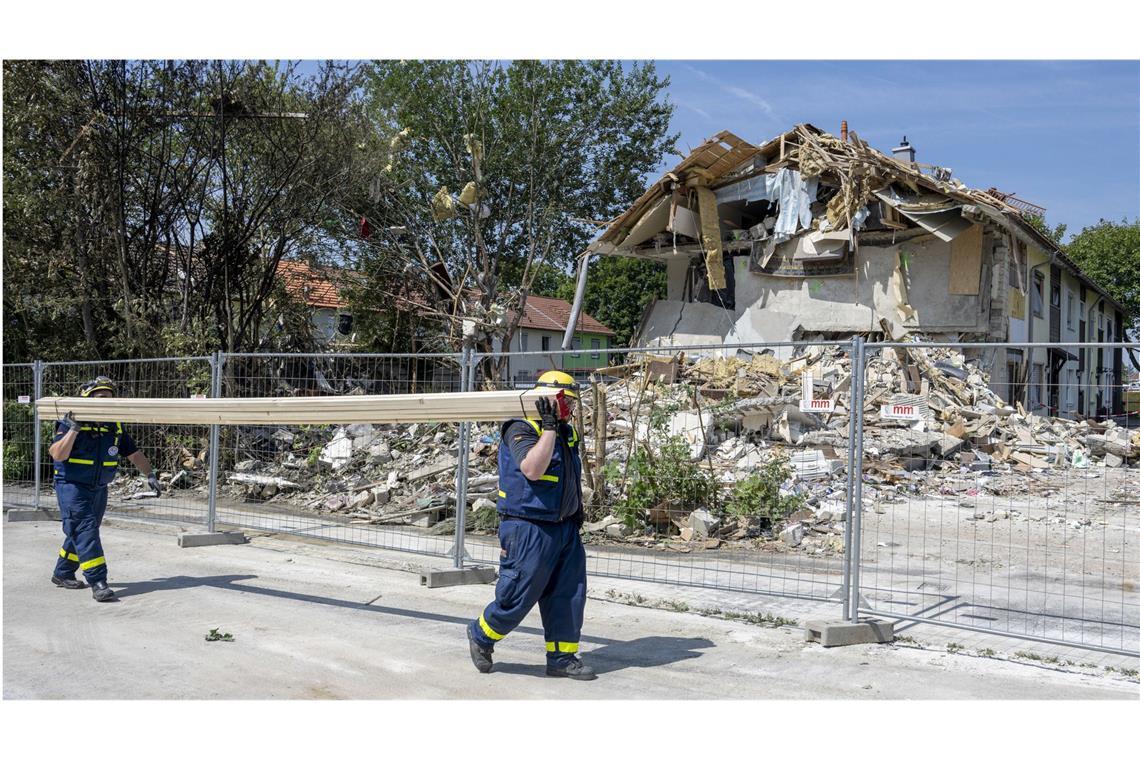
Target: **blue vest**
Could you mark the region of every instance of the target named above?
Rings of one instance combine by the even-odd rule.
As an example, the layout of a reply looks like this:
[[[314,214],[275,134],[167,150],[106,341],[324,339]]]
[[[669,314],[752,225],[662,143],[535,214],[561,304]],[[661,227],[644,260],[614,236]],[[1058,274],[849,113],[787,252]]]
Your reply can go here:
[[[113,481],[120,463],[119,444],[122,428],[121,422],[109,423],[84,423],[77,435],[69,457],[66,461],[54,463],[55,477],[69,482],[91,486],[105,486]]]
[[[561,515],[561,507],[564,489],[580,483],[582,465],[578,446],[580,438],[573,426],[569,426],[569,440],[559,434],[547,470],[538,480],[532,481],[526,478],[513,456],[505,438],[507,428],[513,423],[521,421],[531,425],[540,436],[541,428],[537,421],[511,419],[503,423],[500,430],[501,437],[498,456],[499,484],[497,511],[502,514],[549,522],[559,522]]]

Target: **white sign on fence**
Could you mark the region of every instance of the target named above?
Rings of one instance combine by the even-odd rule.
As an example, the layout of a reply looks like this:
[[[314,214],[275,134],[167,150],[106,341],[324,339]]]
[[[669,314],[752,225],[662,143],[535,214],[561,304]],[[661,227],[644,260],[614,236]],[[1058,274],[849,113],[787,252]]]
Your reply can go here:
[[[880,408],[880,418],[885,419],[911,420],[913,421],[922,420],[923,416],[919,407],[915,404],[893,403],[891,404],[883,404]]]
[[[833,399],[814,399],[814,379],[810,372],[805,371],[802,376],[802,396],[800,404],[800,410],[806,412],[827,413],[834,412],[835,408]]]
[[[192,400],[193,399],[206,399],[208,395],[199,393],[195,393],[191,395]]]
[[[18,395],[17,402],[21,404],[27,404],[31,403],[31,399],[29,395]]]

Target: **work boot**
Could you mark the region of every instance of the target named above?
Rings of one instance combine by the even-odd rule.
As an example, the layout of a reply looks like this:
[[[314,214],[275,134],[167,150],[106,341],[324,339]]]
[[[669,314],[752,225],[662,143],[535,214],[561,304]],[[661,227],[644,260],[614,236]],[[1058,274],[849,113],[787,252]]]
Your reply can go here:
[[[593,668],[585,664],[576,656],[563,661],[554,662],[548,661],[545,675],[557,677],[567,677],[576,680],[588,681],[596,679],[597,675]]]
[[[53,575],[51,579],[52,584],[58,587],[73,590],[87,588],[85,583],[74,578],[70,578]]]
[[[492,658],[493,648],[485,647],[479,644],[476,640],[470,627],[467,627],[467,636],[469,640],[469,650],[472,661],[479,672],[483,673],[487,673],[491,671],[493,664]]]
[[[112,601],[115,597],[113,590],[108,585],[105,581],[96,581],[91,585],[94,599],[99,602],[103,602]]]

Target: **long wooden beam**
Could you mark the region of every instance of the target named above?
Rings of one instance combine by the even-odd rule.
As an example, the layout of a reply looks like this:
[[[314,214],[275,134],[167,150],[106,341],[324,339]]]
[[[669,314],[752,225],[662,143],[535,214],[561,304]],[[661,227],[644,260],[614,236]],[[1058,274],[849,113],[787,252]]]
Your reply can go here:
[[[35,402],[41,419],[61,419],[70,411],[78,420],[197,425],[266,425],[496,421],[529,414],[535,418],[534,402],[539,398],[558,394],[553,388],[505,391],[311,397],[280,397],[183,399],[44,397]]]

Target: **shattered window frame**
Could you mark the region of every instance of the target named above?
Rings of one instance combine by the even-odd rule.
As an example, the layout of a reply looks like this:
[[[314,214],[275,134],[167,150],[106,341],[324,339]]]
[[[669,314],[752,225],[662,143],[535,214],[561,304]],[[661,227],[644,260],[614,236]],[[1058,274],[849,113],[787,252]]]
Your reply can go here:
[[[1034,317],[1043,317],[1044,309],[1044,275],[1040,272],[1034,272],[1031,296],[1031,315]]]

